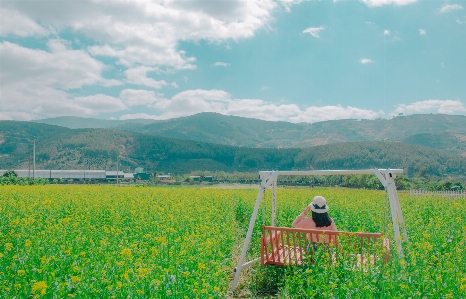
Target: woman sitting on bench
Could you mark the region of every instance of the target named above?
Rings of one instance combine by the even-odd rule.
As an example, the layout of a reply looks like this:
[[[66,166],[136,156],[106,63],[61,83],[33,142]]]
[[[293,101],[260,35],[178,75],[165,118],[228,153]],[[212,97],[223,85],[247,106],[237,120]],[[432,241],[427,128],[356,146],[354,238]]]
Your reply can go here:
[[[326,199],[322,196],[315,196],[312,202],[305,208],[301,214],[296,217],[292,224],[294,228],[311,229],[325,230],[332,231],[338,231],[334,221],[328,216],[328,212],[329,208],[326,204]],[[313,243],[313,249],[316,250],[317,248],[317,243],[327,243],[335,242],[334,237],[331,238],[334,240],[329,240],[330,236],[326,235],[324,240],[323,236],[316,236],[316,234],[312,234],[312,236],[306,235],[309,241],[308,250],[310,249],[310,244]],[[312,211],[312,216],[305,218],[308,215],[309,211]]]

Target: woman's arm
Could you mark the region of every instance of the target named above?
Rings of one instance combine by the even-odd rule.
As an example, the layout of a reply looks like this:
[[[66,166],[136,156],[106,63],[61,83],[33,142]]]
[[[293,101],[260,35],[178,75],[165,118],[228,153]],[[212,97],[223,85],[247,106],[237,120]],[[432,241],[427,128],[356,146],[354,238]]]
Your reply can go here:
[[[293,227],[297,227],[299,224],[309,212],[310,208],[309,206],[305,208],[301,214],[297,216],[295,220],[293,221],[292,225]]]
[[[334,220],[331,218],[332,222],[331,225],[331,229],[337,231],[337,228]]]

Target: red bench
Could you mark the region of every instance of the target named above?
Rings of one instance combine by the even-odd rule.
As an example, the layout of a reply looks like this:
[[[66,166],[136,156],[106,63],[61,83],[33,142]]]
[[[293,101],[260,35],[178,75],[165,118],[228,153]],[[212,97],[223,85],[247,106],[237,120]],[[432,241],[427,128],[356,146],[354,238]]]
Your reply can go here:
[[[263,226],[263,232],[261,240],[261,265],[276,265],[280,266],[289,265],[301,265],[304,257],[308,254],[308,240],[316,240],[324,245],[333,246],[338,249],[348,248],[357,259],[358,266],[367,262],[374,263],[378,257],[375,253],[381,250],[376,247],[380,244],[378,240],[384,236],[383,233],[350,232],[340,231],[330,231],[311,229],[304,229],[268,226]],[[383,238],[382,245],[383,259],[386,263],[390,258],[389,238]]]

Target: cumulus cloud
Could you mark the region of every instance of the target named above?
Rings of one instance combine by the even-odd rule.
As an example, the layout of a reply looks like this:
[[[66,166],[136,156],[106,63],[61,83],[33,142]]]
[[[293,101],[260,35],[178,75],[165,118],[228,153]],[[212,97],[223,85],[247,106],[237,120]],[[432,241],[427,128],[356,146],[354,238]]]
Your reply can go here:
[[[116,58],[120,64],[129,67],[134,67],[138,65],[155,66],[163,66],[178,69],[193,69],[195,58],[178,49],[179,41],[197,41],[202,39],[213,41],[237,40],[254,36],[255,32],[269,22],[272,18],[272,12],[277,8],[277,3],[272,0],[257,0],[245,1],[241,0],[215,1],[194,0],[190,1],[173,0],[169,1],[162,0],[152,1],[105,1],[91,0],[69,1],[33,1],[19,0],[2,3],[2,11],[5,8],[44,26],[54,28],[59,31],[69,28],[96,42],[87,49],[93,56],[104,56]]]
[[[145,113],[141,114],[125,114],[120,119],[143,118],[147,118],[160,120],[186,116],[202,112],[215,112],[227,115],[232,115],[255,118],[273,121],[310,122],[346,118],[363,118],[367,119],[379,117],[381,114],[370,110],[352,107],[332,106],[302,108],[295,104],[276,104],[264,101],[260,99],[235,99],[228,93],[222,90],[189,90],[178,93],[169,99],[165,99],[145,91],[140,91],[148,94],[147,97],[153,100],[152,106],[154,114]],[[135,93],[138,91],[131,91]]]
[[[112,85],[121,84],[118,80],[102,78],[101,73],[105,67],[101,62],[96,60],[83,50],[70,50],[61,40],[49,40],[48,45],[49,51],[26,48],[10,42],[6,41],[0,43],[0,55],[2,62],[2,70],[0,74],[0,105],[4,114],[19,116],[23,119],[27,119],[47,116],[70,115],[96,115],[103,112],[110,112],[125,108],[116,98],[110,107],[96,106],[90,102],[99,103],[104,102],[109,103],[107,96],[101,95],[90,97],[75,97],[69,94],[68,91],[90,85],[101,83],[105,85]]]
[[[48,43],[49,51],[26,48],[7,41],[0,43],[0,56],[2,60],[1,85],[6,88],[9,88],[9,84],[24,83],[42,85],[65,90],[93,84],[100,82],[102,78],[100,74],[104,67],[103,63],[91,57],[85,51],[68,49],[62,41],[58,40],[50,40]]]
[[[2,7],[0,10],[0,36],[15,35],[21,37],[36,36],[43,36],[48,34],[49,32],[26,15],[18,11],[10,9],[7,7]]]
[[[399,104],[394,111],[393,114],[403,113],[406,114],[419,114],[430,113],[453,114],[466,114],[466,105],[458,100],[445,100],[431,99],[424,101],[420,101],[409,104]]]
[[[83,107],[90,111],[86,114],[98,114],[104,112],[113,112],[127,109],[128,108],[121,99],[102,94],[93,95],[82,97],[75,97],[73,100],[74,103],[81,107]]]
[[[139,85],[151,87],[157,89],[159,89],[167,85],[166,81],[163,80],[157,81],[151,78],[148,78],[147,75],[148,72],[158,72],[158,69],[156,68],[144,66],[140,66],[138,67],[129,69],[125,71],[127,78],[126,82],[130,83],[131,84]]]
[[[227,67],[231,65],[230,63],[220,62],[216,62],[211,66],[214,66]]]
[[[401,6],[417,2],[417,0],[359,0],[363,3],[370,7],[377,7],[385,5],[394,5]]]
[[[139,119],[153,119],[155,120],[159,118],[155,115],[150,115],[146,113],[136,113],[134,114],[125,114],[119,117],[121,118],[118,119],[122,120]]]
[[[312,35],[313,37],[318,38],[320,37],[320,32],[324,30],[326,28],[323,26],[319,26],[321,27],[310,27],[304,30],[302,33],[308,33]]]
[[[419,29],[420,34],[421,36],[425,36],[427,33],[425,29]]]
[[[441,13],[445,13],[450,12],[456,10],[462,10],[463,8],[464,7],[458,4],[445,4],[440,8],[438,12]]]
[[[360,61],[360,63],[364,64],[373,63],[374,61],[370,59],[366,58],[362,58],[358,61]]]
[[[126,89],[120,92],[120,96],[121,100],[127,105],[131,107],[134,106],[146,106],[151,105],[155,103],[161,99],[163,99],[163,95],[157,94],[153,91],[145,90]]]
[[[388,30],[384,30],[383,34],[386,35],[390,35],[390,31]]]
[[[379,117],[380,113],[371,110],[358,108],[349,106],[345,107],[339,106],[329,106],[315,107],[315,106],[307,108],[299,115],[295,117],[291,117],[289,121],[296,122],[315,122],[328,120],[345,119],[371,119]]]

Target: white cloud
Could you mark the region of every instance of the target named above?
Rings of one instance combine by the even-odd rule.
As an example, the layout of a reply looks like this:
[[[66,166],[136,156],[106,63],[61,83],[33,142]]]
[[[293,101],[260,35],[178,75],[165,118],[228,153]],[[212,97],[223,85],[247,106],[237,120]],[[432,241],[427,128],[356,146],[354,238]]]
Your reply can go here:
[[[119,100],[115,100],[109,107],[98,106],[103,102],[109,103],[109,97],[102,95],[87,97],[77,97],[70,95],[67,91],[90,85],[99,84],[110,85],[121,84],[118,80],[102,78],[101,74],[105,65],[89,56],[84,50],[70,50],[61,40],[50,40],[48,44],[49,51],[31,49],[6,41],[0,43],[0,56],[2,63],[2,70],[0,74],[0,105],[3,112],[12,115],[19,115],[21,119],[36,118],[63,115],[96,115],[103,112],[110,112],[124,109]]]
[[[0,120],[14,120],[29,121],[33,120],[37,118],[33,113],[24,112],[8,111],[0,111]]]
[[[127,114],[120,116],[120,120],[138,119],[154,119],[154,120],[158,119],[157,116],[153,115],[150,115],[146,113],[137,113],[133,114]]]
[[[211,66],[216,66],[227,67],[231,65],[230,63],[220,62],[216,62]]]
[[[390,31],[388,30],[384,30],[383,34],[386,35],[390,35]]]
[[[87,85],[95,84],[103,80],[100,74],[104,67],[103,63],[89,56],[85,51],[68,49],[65,44],[58,40],[49,40],[48,45],[50,52],[22,47],[16,44],[5,41],[0,44],[0,56],[2,60],[1,84],[4,88],[8,88],[10,84],[20,83],[37,84],[65,90],[73,88],[77,88]]]
[[[257,99],[233,99],[230,94],[221,90],[189,90],[178,93],[170,99],[163,99],[156,96],[148,95],[154,99],[153,110],[154,108],[154,114],[145,113],[141,114],[125,114],[122,119],[138,118],[163,119],[167,119],[186,116],[202,112],[215,112],[227,115],[232,115],[255,118],[273,121],[312,122],[335,119],[348,118],[364,118],[366,119],[379,117],[381,114],[374,111],[352,107],[330,106],[301,108],[295,104],[276,104]]]
[[[139,65],[154,66],[162,66],[178,69],[194,69],[195,58],[178,49],[179,41],[197,41],[201,40],[216,41],[237,40],[254,36],[255,32],[269,23],[272,18],[272,13],[278,6],[274,0],[249,0],[210,1],[200,0],[189,1],[177,0],[135,1],[107,1],[91,0],[69,1],[33,1],[19,0],[2,3],[2,9],[6,8],[41,24],[47,28],[54,28],[59,32],[66,29],[70,29],[96,42],[89,46],[89,51],[92,55],[113,57],[117,58],[119,63],[128,67],[134,67]]]
[[[114,79],[102,79],[100,82],[102,86],[108,87],[115,86],[119,86],[124,84],[124,83],[118,80]]]
[[[307,108],[299,115],[295,117],[290,118],[290,121],[295,122],[315,122],[328,120],[345,119],[371,119],[379,117],[380,113],[371,110],[363,109],[358,108],[349,106],[345,107],[339,106],[329,106],[315,107],[315,106]]]
[[[456,10],[461,10],[464,8],[460,5],[458,4],[444,4],[439,10],[438,12],[441,13],[445,13]]]
[[[304,2],[304,0],[280,0],[280,3],[284,6],[285,10],[289,12],[291,10],[291,6]],[[333,1],[336,2],[335,0]]]
[[[26,15],[18,11],[10,9],[6,7],[0,7],[0,36],[16,35],[22,37],[35,36],[33,35],[43,36],[48,34],[48,31],[31,19]]]
[[[131,107],[134,106],[148,106],[153,104],[163,99],[163,95],[157,94],[153,91],[145,90],[126,89],[120,92],[120,97],[125,104]]]
[[[401,6],[417,2],[417,0],[359,0],[363,3],[370,7],[377,7],[385,5],[394,5]]]
[[[187,90],[179,93],[168,99],[161,94],[148,90],[125,89],[120,94],[118,98],[100,94],[91,96],[70,98],[65,92],[54,94],[54,98],[59,98],[61,102],[53,101],[41,102],[37,107],[29,107],[30,112],[10,110],[0,112],[0,119],[18,119],[27,120],[62,115],[90,116],[105,112],[124,111],[136,106],[147,106],[147,112],[134,114],[130,113],[122,115],[119,119],[146,118],[159,120],[187,116],[202,112],[216,112],[221,114],[255,118],[273,121],[308,122],[313,122],[336,119],[361,118],[367,119],[379,117],[384,113],[361,108],[336,106],[311,107],[303,108],[295,104],[277,104],[257,99],[235,99],[228,93],[222,90]]]
[[[310,27],[304,30],[302,33],[308,33],[312,35],[313,37],[318,38],[320,37],[320,31],[322,31],[326,28],[323,26],[319,26],[321,27]]]
[[[405,114],[421,114],[430,113],[453,114],[466,114],[466,108],[465,104],[458,100],[446,100],[430,99],[432,100],[420,101],[409,104],[401,104],[397,105],[396,109],[392,114],[404,113]]]
[[[85,108],[90,111],[86,114],[94,114],[94,115],[105,112],[112,112],[124,110],[128,108],[121,99],[102,94],[93,95],[82,97],[77,97],[73,99],[73,102],[81,107]]]
[[[360,63],[364,64],[373,63],[374,61],[370,59],[366,58],[361,58],[360,61]]]
[[[138,67],[129,69],[125,71],[127,78],[126,82],[132,84],[146,86],[156,88],[154,89],[159,89],[167,85],[166,81],[163,80],[157,81],[151,78],[147,78],[147,72],[158,72],[158,69],[156,68],[144,66],[140,66]]]
[[[444,68],[444,63],[441,63],[441,67]]]
[[[420,34],[421,36],[425,36],[427,33],[425,29],[419,29]]]

